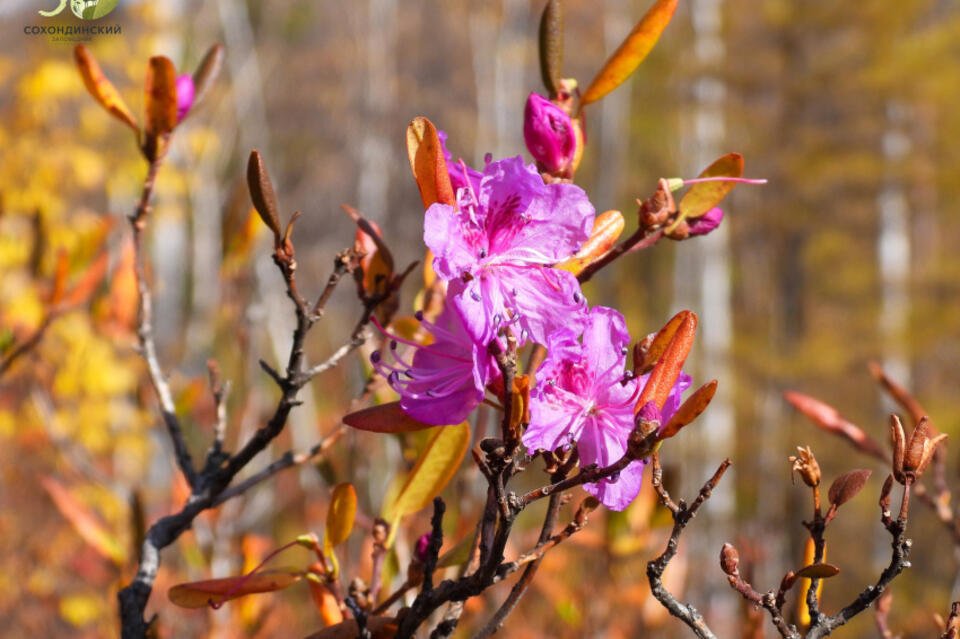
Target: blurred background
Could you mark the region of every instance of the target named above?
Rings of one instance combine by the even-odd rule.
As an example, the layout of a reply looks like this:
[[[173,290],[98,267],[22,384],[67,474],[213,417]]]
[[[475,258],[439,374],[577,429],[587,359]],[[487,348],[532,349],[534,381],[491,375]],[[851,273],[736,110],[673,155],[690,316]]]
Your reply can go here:
[[[725,455],[734,458],[733,470],[687,532],[667,582],[705,614],[721,637],[759,637],[716,563],[722,542],[736,541],[758,589],[774,588],[786,570],[802,566],[809,492],[791,484],[787,458],[799,444],[813,446],[827,480],[855,467],[874,468],[874,477],[829,530],[827,558],[842,569],[824,590],[825,609],[835,611],[875,578],[889,559],[889,537],[879,524],[875,499],[887,470],[806,423],[781,397],[786,388],[816,395],[882,441],[891,409],[866,370],[873,360],[916,394],[942,431],[956,434],[960,364],[960,220],[957,215],[960,120],[960,9],[946,1],[685,0],[653,53],[626,84],[587,111],[587,149],[577,180],[599,210],[620,209],[632,225],[636,199],[650,196],[659,177],[692,177],[723,152],[744,153],[747,176],[769,178],[767,187],[741,187],[725,202],[726,220],[713,235],[628,255],[586,287],[590,302],[620,307],[635,338],[657,330],[677,309],[691,308],[701,316],[700,339],[688,369],[697,384],[718,377],[720,389],[710,411],[663,450],[673,496],[691,497]],[[151,240],[160,348],[197,451],[210,438],[213,409],[205,379],[207,358],[215,358],[234,385],[229,405],[232,436],[251,432],[270,409],[276,393],[255,362],[278,360],[287,348],[292,321],[264,231],[251,213],[243,172],[251,148],[262,151],[285,214],[304,212],[295,234],[302,287],[319,293],[339,249],[352,245],[354,226],[338,207],[348,202],[379,223],[400,265],[422,257],[422,207],[406,156],[404,129],[413,116],[426,115],[448,134],[453,155],[480,166],[484,155],[523,155],[522,112],[529,91],[542,91],[536,58],[540,0],[428,0],[122,2],[102,23],[123,29],[87,43],[136,114],[148,56],[161,53],[190,73],[212,42],[226,45],[225,69],[211,94],[181,126],[158,184]],[[0,381],[0,610],[6,636],[113,636],[117,584],[129,578],[137,520],[152,521],[182,500],[134,344],[135,297],[124,239],[145,169],[130,133],[90,100],[75,70],[71,43],[23,34],[24,25],[79,24],[66,10],[56,21],[36,14],[49,3],[3,0],[0,11],[0,338],[6,348],[43,322],[45,287],[63,250],[73,277],[80,277],[104,245],[109,249],[109,274],[87,308],[53,322],[40,346]],[[375,517],[392,476],[415,456],[416,441],[349,433],[318,465],[295,471],[202,519],[168,552],[151,603],[168,637],[303,636],[320,626],[305,587],[210,612],[173,609],[164,590],[179,581],[234,574],[305,530],[321,529],[331,484],[352,478],[361,490],[361,510]],[[648,494],[623,515],[597,514],[581,536],[555,551],[504,634],[519,637],[681,637],[688,633],[647,596],[645,562],[662,549],[666,519]],[[951,539],[929,510],[917,506],[912,516],[913,568],[894,583],[893,628],[908,637],[930,636],[956,593],[957,565]],[[567,0],[564,73],[585,85],[649,6],[645,0]],[[274,454],[306,448],[337,425],[364,381],[357,358],[315,381]],[[343,343],[359,310],[345,285],[309,342],[316,361]],[[114,555],[81,540],[40,480],[70,487],[71,502],[110,532]],[[451,534],[469,530],[478,499],[472,467],[449,490]],[[467,609],[460,637],[477,627],[507,592],[501,587]],[[354,534],[344,570],[363,572],[370,542]],[[875,634],[870,613],[840,632],[859,637]],[[397,547],[416,538],[425,518],[411,526]],[[956,483],[956,455],[948,451],[949,481]],[[416,286],[407,286],[401,308],[410,309]],[[533,542],[537,523],[531,515],[525,539]]]

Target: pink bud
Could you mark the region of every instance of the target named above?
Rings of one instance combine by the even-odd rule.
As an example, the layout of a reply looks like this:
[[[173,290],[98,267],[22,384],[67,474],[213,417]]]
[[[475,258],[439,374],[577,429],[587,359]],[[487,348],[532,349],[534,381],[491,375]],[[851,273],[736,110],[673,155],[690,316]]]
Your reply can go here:
[[[692,236],[706,235],[716,229],[720,224],[724,216],[723,210],[718,207],[714,207],[700,217],[694,218],[688,220],[689,235]]]
[[[425,533],[418,538],[414,551],[414,557],[422,563],[426,562],[431,537],[430,533]]]
[[[184,74],[177,77],[176,83],[177,105],[177,116],[178,122],[182,121],[186,116],[190,109],[194,101],[195,91],[193,80],[191,74]]]
[[[550,173],[558,173],[568,168],[575,155],[577,144],[577,139],[570,116],[561,108],[536,93],[531,93],[526,104],[524,116],[524,139],[529,152],[537,161],[541,170]]]

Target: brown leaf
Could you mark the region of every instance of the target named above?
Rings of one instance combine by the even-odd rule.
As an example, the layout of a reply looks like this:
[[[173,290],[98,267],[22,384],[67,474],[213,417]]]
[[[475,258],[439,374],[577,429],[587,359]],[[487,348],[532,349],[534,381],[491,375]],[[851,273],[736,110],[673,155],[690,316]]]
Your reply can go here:
[[[795,572],[798,577],[810,579],[824,579],[832,577],[836,575],[840,572],[839,568],[831,564],[825,563],[814,563],[806,566]]]
[[[867,469],[857,469],[843,474],[833,481],[829,489],[828,494],[828,500],[833,506],[838,507],[850,500],[863,488],[872,471]]]
[[[74,48],[74,54],[80,74],[89,93],[109,112],[130,127],[139,137],[139,127],[133,115],[112,83],[107,79],[98,63],[92,54],[82,43]]]
[[[560,0],[547,0],[541,16],[539,31],[539,57],[541,75],[544,85],[552,98],[558,94],[561,75],[563,48],[563,19],[562,4]]]
[[[206,53],[203,59],[192,76],[194,87],[194,96],[193,105],[199,104],[206,95],[212,85],[218,76],[221,70],[224,54],[224,47],[218,43],[210,47]]]
[[[695,420],[707,407],[715,394],[718,384],[717,380],[712,380],[702,386],[687,398],[661,430],[661,439],[666,439],[674,436],[684,427]]]
[[[172,62],[164,56],[153,56],[149,61],[145,84],[145,109],[146,117],[145,128],[144,151],[148,160],[153,161],[165,154],[167,138],[177,124],[177,106],[176,71]]]
[[[370,432],[383,433],[400,433],[417,431],[435,427],[434,425],[421,422],[407,415],[402,409],[398,401],[370,407],[349,414],[343,417],[343,422],[356,429]]]
[[[185,583],[174,586],[168,591],[168,599],[176,605],[185,608],[201,608],[209,606],[217,606],[231,600],[247,595],[282,590],[294,584],[304,576],[302,570],[291,568],[279,568],[281,569],[266,570],[253,574]]]
[[[678,4],[678,0],[658,0],[647,12],[597,74],[582,97],[581,104],[585,105],[599,100],[626,80],[636,69],[651,50],[670,21]]]
[[[281,226],[278,214],[278,207],[275,192],[269,175],[258,150],[253,150],[249,157],[247,171],[247,182],[253,204],[264,223],[274,234],[275,246],[279,246],[281,239]]]
[[[408,155],[413,175],[417,183],[425,209],[436,202],[453,206],[456,201],[442,149],[436,128],[430,120],[422,116],[418,116],[408,124],[406,135]]]

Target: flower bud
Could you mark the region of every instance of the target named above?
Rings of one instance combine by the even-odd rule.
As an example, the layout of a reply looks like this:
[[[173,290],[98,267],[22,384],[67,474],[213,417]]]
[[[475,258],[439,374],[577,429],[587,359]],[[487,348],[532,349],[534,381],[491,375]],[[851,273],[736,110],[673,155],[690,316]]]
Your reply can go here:
[[[538,164],[542,171],[553,174],[560,173],[569,169],[577,150],[577,137],[570,116],[561,108],[536,93],[531,93],[526,104],[524,116],[524,137],[527,148]]]
[[[419,537],[416,543],[414,551],[414,556],[420,563],[425,563],[427,559],[431,538],[430,533],[425,533]]]
[[[739,554],[735,547],[728,543],[725,543],[721,549],[720,558],[720,564],[724,573],[730,576],[735,576],[739,574],[738,565],[739,567]]]
[[[193,103],[195,95],[195,89],[193,79],[190,74],[184,74],[177,77],[176,82],[177,108],[177,119],[178,123],[184,119],[188,113]]]
[[[718,207],[714,207],[700,217],[687,219],[689,236],[694,236],[705,235],[716,229],[720,224],[724,216],[723,210]]]

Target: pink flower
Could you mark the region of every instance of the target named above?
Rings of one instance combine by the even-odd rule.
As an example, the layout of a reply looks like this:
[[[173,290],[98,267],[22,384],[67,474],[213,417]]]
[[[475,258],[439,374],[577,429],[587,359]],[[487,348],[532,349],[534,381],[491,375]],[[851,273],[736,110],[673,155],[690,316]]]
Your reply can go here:
[[[184,119],[188,113],[193,103],[195,95],[195,88],[191,74],[184,74],[177,77],[176,82],[177,108],[177,119],[178,123]]]
[[[468,335],[457,311],[451,307],[448,297],[447,304],[435,323],[427,321],[418,313],[418,318],[426,330],[434,336],[434,342],[428,345],[422,345],[382,331],[390,340],[389,345],[390,359],[389,363],[378,351],[371,354],[371,361],[378,372],[386,378],[393,389],[401,395],[400,404],[406,414],[422,422],[435,425],[448,425],[461,423],[483,399],[487,382],[500,373],[496,363],[485,347],[477,343]],[[400,343],[414,348],[413,361],[408,363],[398,351]]]
[[[435,256],[434,267],[439,277],[449,282],[448,293],[464,320],[468,333],[481,344],[488,344],[504,323],[517,323],[521,343],[528,338],[546,344],[547,335],[560,328],[580,325],[587,307],[574,274],[550,267],[576,253],[591,231],[595,212],[583,190],[571,184],[545,184],[534,168],[525,166],[520,157],[488,163],[477,188],[460,188],[457,207],[436,203],[426,210],[424,240]]]
[[[462,188],[467,188],[479,191],[479,184],[483,174],[475,169],[466,165],[461,158],[454,162],[452,154],[447,148],[446,143],[448,136],[445,131],[439,130],[438,135],[444,156],[447,164],[447,168],[453,190],[455,194]],[[486,158],[487,163],[489,163],[491,156],[488,154]]]
[[[582,465],[607,466],[621,459],[626,452],[628,438],[635,425],[634,407],[647,378],[632,379],[625,373],[626,355],[630,341],[623,316],[615,310],[596,306],[588,314],[580,341],[572,331],[562,331],[552,336],[548,345],[549,355],[536,373],[537,384],[531,395],[531,423],[523,437],[523,442],[531,452],[577,446]],[[645,462],[639,459],[631,463],[618,475],[583,487],[610,509],[623,510],[639,493]],[[652,406],[644,407],[644,417],[665,422],[679,406],[680,394],[690,385],[690,378],[682,373],[662,412]]]
[[[547,99],[535,93],[530,93],[526,104],[524,115],[524,138],[527,148],[542,170],[549,173],[560,173],[568,168],[576,153],[577,139],[570,116],[562,109]]]

